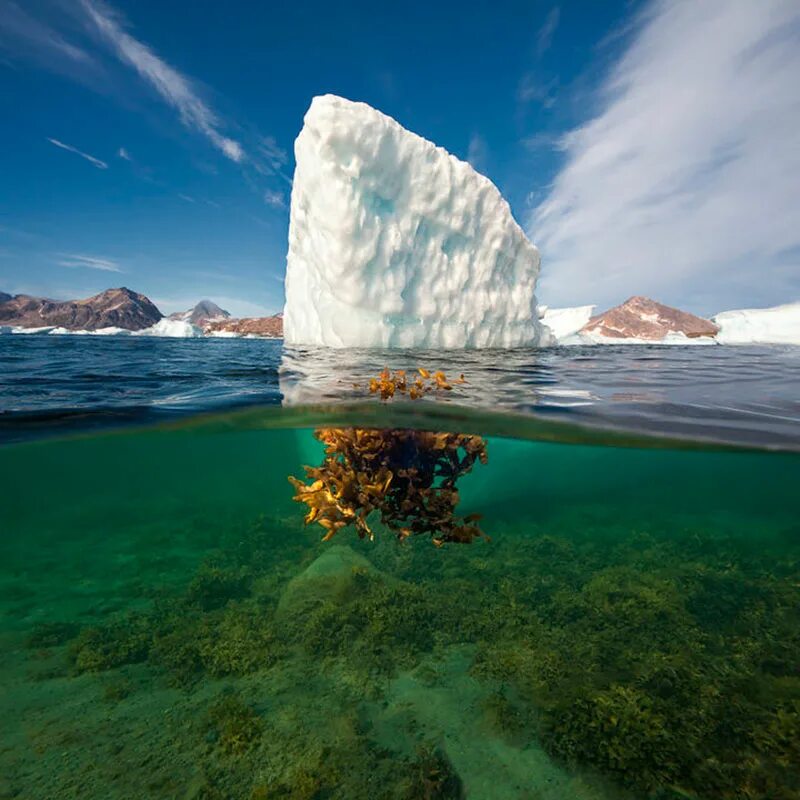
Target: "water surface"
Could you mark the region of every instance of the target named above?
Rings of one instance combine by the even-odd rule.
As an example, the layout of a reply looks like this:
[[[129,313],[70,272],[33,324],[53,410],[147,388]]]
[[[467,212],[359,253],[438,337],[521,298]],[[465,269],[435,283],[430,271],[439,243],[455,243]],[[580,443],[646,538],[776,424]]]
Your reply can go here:
[[[407,359],[466,373],[469,382],[440,397],[382,405],[365,392],[366,380],[389,354],[284,352],[272,342],[188,342],[55,344],[44,338],[3,346],[4,438],[0,458],[0,797],[40,798],[438,798],[584,800],[800,798],[800,479],[794,351],[715,348],[518,352],[493,360],[486,354],[423,354],[393,354],[392,367]],[[477,513],[485,539],[436,547],[433,532],[400,540],[372,513],[373,542],[348,526],[324,543],[320,524],[304,525],[307,505],[294,501],[288,475],[313,484],[304,467],[320,466],[326,454],[314,433],[333,428],[384,431],[453,431],[483,438],[489,455],[456,480],[458,519]],[[422,468],[422,458],[401,447],[393,470]],[[658,403],[618,396],[624,383],[659,396]],[[430,496],[406,492],[411,514]],[[357,485],[375,484],[366,465]]]

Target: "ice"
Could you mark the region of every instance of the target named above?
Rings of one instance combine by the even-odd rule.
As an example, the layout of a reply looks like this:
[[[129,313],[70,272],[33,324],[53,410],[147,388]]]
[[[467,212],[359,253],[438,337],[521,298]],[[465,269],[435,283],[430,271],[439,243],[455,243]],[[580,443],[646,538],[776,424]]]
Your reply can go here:
[[[569,308],[545,308],[542,318],[543,324],[547,326],[558,344],[565,338],[577,334],[588,322],[596,306],[591,305]]]
[[[584,345],[644,345],[713,346],[717,344],[716,338],[711,336],[703,337],[689,337],[681,332],[670,332],[660,339],[648,339],[633,337],[609,337],[593,332],[581,332],[573,336],[566,337],[558,344],[567,345],[579,344]]]
[[[163,318],[149,328],[134,332],[133,335],[142,336],[150,336],[176,338],[189,338],[202,336],[203,334],[201,329],[187,321]]]
[[[721,344],[791,344],[800,345],[800,301],[789,304],[763,309],[748,309],[725,311],[711,318],[720,328],[716,338]]]
[[[15,326],[11,326],[11,334],[26,335],[38,335],[49,334],[54,328],[54,326],[45,326],[29,328],[30,327]]]
[[[102,336],[108,336],[131,335],[133,331],[117,327],[113,326],[94,330],[72,330],[62,327],[55,327],[49,331],[49,335],[79,335]]]
[[[314,98],[295,144],[296,166],[292,192],[287,266],[284,334],[287,344],[374,347],[507,347],[546,344],[550,337],[537,318],[535,292],[540,260],[536,247],[526,238],[496,186],[468,165],[368,105],[328,95]]]

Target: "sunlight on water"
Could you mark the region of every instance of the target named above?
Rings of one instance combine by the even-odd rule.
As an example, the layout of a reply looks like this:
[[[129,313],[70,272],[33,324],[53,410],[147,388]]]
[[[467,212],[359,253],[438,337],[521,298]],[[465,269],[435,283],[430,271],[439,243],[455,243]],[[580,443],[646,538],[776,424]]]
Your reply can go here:
[[[800,536],[796,490],[800,482],[800,455],[664,446],[662,441],[598,439],[574,429],[541,429],[552,441],[497,437],[507,419],[467,414],[470,432],[487,438],[488,459],[458,479],[458,515],[482,514],[481,527],[492,539],[436,547],[423,535],[402,541],[373,520],[374,542],[345,527],[327,544],[318,525],[303,526],[307,506],[293,502],[288,477],[322,461],[322,446],[297,414],[279,423],[265,412],[244,412],[161,429],[9,446],[0,449],[3,525],[0,543],[0,681],[0,797],[383,798],[789,798],[800,782]],[[397,425],[398,409],[380,409],[359,423]]]

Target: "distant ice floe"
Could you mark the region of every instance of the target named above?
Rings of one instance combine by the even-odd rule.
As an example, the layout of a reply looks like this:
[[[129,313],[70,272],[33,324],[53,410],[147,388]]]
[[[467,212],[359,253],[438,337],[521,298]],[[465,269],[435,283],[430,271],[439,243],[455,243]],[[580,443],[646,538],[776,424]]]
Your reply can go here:
[[[747,309],[726,311],[712,317],[712,321],[719,326],[720,330],[716,337],[717,341],[722,344],[789,344],[800,345],[800,301],[789,304],[763,309]]]
[[[554,338],[559,343],[567,337],[577,334],[588,322],[596,306],[592,304],[578,307],[553,309],[545,306],[541,318],[542,323],[547,326]]]
[[[132,335],[174,338],[194,338],[203,336],[203,331],[198,327],[185,320],[163,318],[151,327],[136,332]]]
[[[443,149],[402,127],[398,122],[367,105],[328,95],[314,98],[295,144],[296,165],[291,200],[284,326],[286,344],[338,347],[395,347],[474,348],[537,346],[551,339],[536,315],[535,287],[540,265],[539,253],[512,216],[509,205],[491,181]]]
[[[679,332],[670,332],[660,339],[646,339],[631,337],[609,337],[589,332],[583,332],[567,337],[557,343],[560,345],[648,345],[713,346],[718,343],[714,337],[688,337],[684,334]]]
[[[246,338],[244,335],[236,331],[222,330],[211,330],[204,333],[205,337],[210,338],[221,338],[225,339],[240,338]],[[260,337],[251,337],[255,339]]]
[[[31,327],[13,326],[3,326],[11,329],[7,332],[16,335],[45,335],[50,333],[54,328],[54,326],[46,326],[30,328]]]
[[[48,331],[49,335],[80,335],[103,336],[127,336],[133,334],[130,330],[117,327],[109,327],[93,330],[71,330],[61,327],[55,327]]]

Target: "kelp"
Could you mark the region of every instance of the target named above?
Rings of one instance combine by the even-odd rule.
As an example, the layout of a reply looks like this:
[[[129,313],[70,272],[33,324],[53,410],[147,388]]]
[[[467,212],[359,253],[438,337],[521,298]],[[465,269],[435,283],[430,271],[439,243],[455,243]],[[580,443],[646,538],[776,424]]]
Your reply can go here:
[[[456,486],[459,478],[471,471],[476,459],[485,465],[488,459],[486,443],[480,436],[398,429],[385,430],[324,428],[314,434],[326,446],[324,462],[318,467],[304,467],[308,484],[290,475],[289,480],[297,491],[294,500],[307,504],[306,524],[317,523],[328,531],[322,539],[327,541],[343,528],[353,524],[360,538],[375,538],[368,517],[377,511],[381,522],[401,540],[414,535],[428,534],[436,546],[449,542],[468,543],[485,535],[476,523],[480,517],[475,514],[460,518],[454,513],[460,498]]]
[[[369,519],[375,511],[382,523],[401,540],[418,535],[429,535],[437,547],[449,542],[468,543],[486,535],[477,524],[481,515],[474,514],[461,518],[454,513],[460,498],[456,486],[460,478],[471,471],[476,460],[485,465],[488,460],[486,441],[478,435],[399,429],[322,428],[315,431],[315,437],[325,445],[325,459],[319,467],[304,466],[307,483],[291,475],[288,479],[297,490],[293,500],[307,504],[306,524],[316,523],[327,530],[323,541],[330,540],[339,530],[353,525],[360,538],[375,538]],[[403,370],[392,374],[386,369],[370,383],[369,391],[386,400],[400,393],[416,399],[431,391],[452,389],[443,373],[419,369],[420,376],[412,382]]]
[[[444,372],[440,371],[431,372],[423,368],[418,368],[417,373],[413,380],[405,370],[398,370],[392,373],[388,368],[384,369],[377,377],[370,380],[369,389],[370,394],[378,394],[383,402],[399,394],[406,395],[413,401],[433,392],[452,390],[452,384],[466,383],[463,373],[452,383],[448,381]]]

